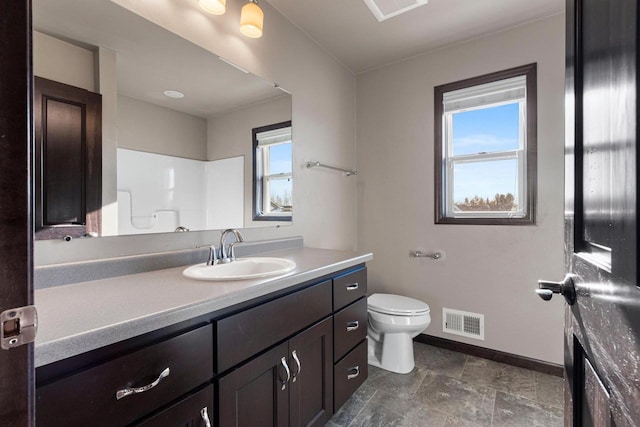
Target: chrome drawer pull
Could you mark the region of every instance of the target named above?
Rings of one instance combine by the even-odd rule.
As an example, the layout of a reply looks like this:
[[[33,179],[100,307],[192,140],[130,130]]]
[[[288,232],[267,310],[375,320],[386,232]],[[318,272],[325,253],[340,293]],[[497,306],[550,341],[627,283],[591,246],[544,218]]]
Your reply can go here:
[[[350,380],[355,378],[359,376],[360,372],[359,366],[355,366],[355,367],[348,369],[348,372],[352,372],[351,373],[347,375],[347,379]]]
[[[297,372],[293,375],[292,382],[296,382],[297,376],[300,374],[301,370],[301,364],[297,354],[297,351],[295,350],[292,352],[292,356],[295,361],[297,365]]]
[[[281,384],[282,382],[281,390],[285,390],[286,389],[286,385],[289,381],[291,378],[290,370],[286,362],[285,356],[281,358],[281,363],[284,368],[287,375],[287,376],[286,380],[282,380],[282,378],[280,378]]]
[[[348,332],[350,332],[358,329],[359,327],[359,321],[355,321],[347,323],[346,330]]]
[[[211,423],[208,414],[207,407],[205,407],[201,409],[200,413],[203,420],[205,424],[205,427],[211,427]]]
[[[147,385],[141,387],[131,388],[127,388],[117,391],[116,395],[116,399],[119,400],[130,395],[135,394],[142,393],[147,391],[155,387],[165,378],[169,376],[170,372],[170,368],[168,367],[162,371],[157,379],[151,383]]]
[[[359,286],[358,282],[354,282],[356,283],[353,283],[346,285],[346,290],[349,291],[357,290]]]

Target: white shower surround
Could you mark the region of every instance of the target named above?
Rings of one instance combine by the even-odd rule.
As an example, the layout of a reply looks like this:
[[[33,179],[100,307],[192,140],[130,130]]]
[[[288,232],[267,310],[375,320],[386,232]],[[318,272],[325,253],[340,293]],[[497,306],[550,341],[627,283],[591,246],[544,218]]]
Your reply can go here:
[[[192,230],[214,229],[230,227],[239,228],[243,227],[244,191],[243,187],[244,175],[243,165],[244,161],[242,156],[233,158],[211,161],[196,160],[119,148],[117,152],[118,160],[118,235],[172,232],[179,226]]]

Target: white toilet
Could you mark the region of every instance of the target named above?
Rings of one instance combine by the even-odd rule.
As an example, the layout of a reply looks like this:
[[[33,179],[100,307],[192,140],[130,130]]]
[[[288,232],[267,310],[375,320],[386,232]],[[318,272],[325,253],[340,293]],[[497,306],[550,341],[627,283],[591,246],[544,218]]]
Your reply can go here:
[[[415,366],[412,339],[427,328],[431,322],[429,306],[424,302],[404,296],[389,294],[374,294],[368,297],[368,364],[393,372],[404,374],[411,372]]]

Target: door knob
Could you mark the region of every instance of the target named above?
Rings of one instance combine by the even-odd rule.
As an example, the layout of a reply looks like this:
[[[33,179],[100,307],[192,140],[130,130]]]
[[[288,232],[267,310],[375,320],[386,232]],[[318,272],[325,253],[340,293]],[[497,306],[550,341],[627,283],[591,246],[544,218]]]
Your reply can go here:
[[[536,292],[543,300],[548,301],[552,299],[553,294],[560,294],[564,296],[568,304],[571,305],[575,304],[576,295],[573,275],[567,274],[564,279],[560,282],[541,280],[538,281],[538,288]]]

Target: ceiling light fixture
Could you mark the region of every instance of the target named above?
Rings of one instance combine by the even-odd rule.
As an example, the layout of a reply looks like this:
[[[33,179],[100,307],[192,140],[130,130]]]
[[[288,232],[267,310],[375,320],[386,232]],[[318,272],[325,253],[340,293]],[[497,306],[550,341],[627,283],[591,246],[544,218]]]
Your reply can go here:
[[[246,36],[252,38],[260,38],[263,33],[263,27],[264,15],[262,10],[258,5],[257,0],[250,0],[242,9],[241,14],[240,31]]]
[[[184,93],[178,91],[172,90],[166,90],[168,91],[164,91],[164,95],[170,98],[177,99],[183,98],[185,97]]]
[[[216,15],[221,15],[225,13],[226,9],[226,0],[198,0],[199,6],[205,11],[211,14]]]
[[[258,38],[262,37],[263,31],[264,13],[258,4],[258,0],[251,0],[241,9],[240,31],[246,36],[252,38]],[[205,11],[211,14],[218,15],[224,14],[226,10],[226,0],[198,0],[199,6]]]

